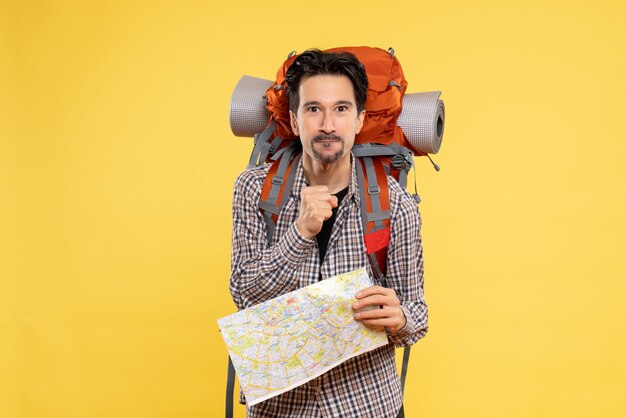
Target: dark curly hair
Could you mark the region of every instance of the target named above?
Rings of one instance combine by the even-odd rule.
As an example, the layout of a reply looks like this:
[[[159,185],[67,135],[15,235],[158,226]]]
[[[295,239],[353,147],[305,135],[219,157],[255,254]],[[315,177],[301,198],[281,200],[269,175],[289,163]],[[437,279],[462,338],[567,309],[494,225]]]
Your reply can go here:
[[[356,104],[358,112],[361,112],[365,107],[368,84],[367,74],[363,65],[352,53],[344,52],[323,52],[318,49],[309,49],[298,56],[286,72],[287,91],[289,108],[292,112],[296,113],[299,106],[299,87],[302,81],[310,77],[320,75],[342,75],[348,77],[352,84],[354,89]]]

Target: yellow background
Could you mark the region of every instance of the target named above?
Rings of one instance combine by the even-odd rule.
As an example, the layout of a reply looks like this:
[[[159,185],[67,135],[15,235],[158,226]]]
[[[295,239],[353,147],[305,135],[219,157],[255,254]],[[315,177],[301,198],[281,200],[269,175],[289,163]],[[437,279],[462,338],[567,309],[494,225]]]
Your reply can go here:
[[[427,287],[431,332],[414,348],[405,401],[409,417],[622,417],[626,415],[626,267],[626,160],[626,8],[621,1],[533,1],[514,4],[498,1],[221,2],[35,1],[0,1],[0,417],[5,418],[215,417],[223,414],[226,352],[215,319],[235,311],[228,290],[230,243],[230,202],[233,180],[246,164],[252,141],[232,136],[228,123],[228,104],[233,87],[242,74],[271,78],[289,51],[350,45],[393,46],[403,65],[411,92],[442,90],[448,113],[444,141],[436,162],[443,167],[438,174],[421,158],[416,169],[422,202]]]

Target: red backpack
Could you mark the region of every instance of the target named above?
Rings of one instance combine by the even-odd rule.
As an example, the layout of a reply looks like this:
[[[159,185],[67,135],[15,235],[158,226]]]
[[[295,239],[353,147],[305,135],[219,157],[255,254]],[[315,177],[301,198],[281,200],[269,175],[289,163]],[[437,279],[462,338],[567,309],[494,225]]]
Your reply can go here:
[[[356,137],[352,152],[357,159],[357,173],[362,205],[364,240],[370,262],[378,280],[384,284],[387,248],[390,236],[389,201],[387,179],[387,174],[393,176],[402,186],[406,188],[406,177],[413,164],[413,155],[427,155],[409,142],[397,122],[402,110],[402,101],[407,85],[401,66],[392,48],[388,51],[369,47],[347,47],[330,49],[324,52],[349,52],[355,55],[365,67],[369,83],[366,102],[366,113],[362,129]],[[278,70],[275,83],[265,92],[270,118],[264,130],[256,138],[249,166],[256,166],[273,161],[263,186],[259,206],[266,222],[268,237],[270,241],[280,212],[290,193],[293,168],[297,167],[299,155],[298,138],[292,131],[290,124],[285,74],[298,55],[292,53]]]

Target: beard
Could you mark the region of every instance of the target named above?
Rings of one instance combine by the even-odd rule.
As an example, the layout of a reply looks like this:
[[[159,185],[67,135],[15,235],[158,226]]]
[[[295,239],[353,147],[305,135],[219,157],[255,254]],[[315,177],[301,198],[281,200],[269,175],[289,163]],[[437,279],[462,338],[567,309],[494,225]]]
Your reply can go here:
[[[325,164],[333,163],[340,160],[343,156],[345,151],[344,148],[344,142],[343,138],[333,134],[328,135],[324,134],[320,134],[312,139],[312,151],[314,158],[321,162]],[[330,148],[334,143],[340,144],[340,148],[333,154],[323,153],[316,149],[316,145],[323,149]],[[322,142],[324,141],[334,141],[332,142]]]

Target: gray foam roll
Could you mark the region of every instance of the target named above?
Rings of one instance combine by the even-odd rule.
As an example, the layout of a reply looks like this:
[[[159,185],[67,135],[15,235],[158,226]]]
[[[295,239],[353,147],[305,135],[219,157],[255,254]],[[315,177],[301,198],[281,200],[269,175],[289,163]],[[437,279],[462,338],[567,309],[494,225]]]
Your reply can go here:
[[[441,92],[436,91],[434,92],[429,92],[405,94],[403,98],[403,108],[397,122],[405,134],[410,144],[419,150],[428,153],[435,154],[439,151],[441,144],[443,135],[445,120],[445,108],[443,102],[439,99]]]
[[[274,83],[272,81],[249,76],[243,76],[239,81],[236,86],[231,97],[229,112],[229,117],[231,129],[235,136],[244,137],[254,137],[255,134],[262,132],[270,117],[270,114],[266,107],[265,91]]]
[[[439,99],[441,92],[407,93],[403,98],[403,108],[398,120],[398,124],[402,129],[411,145],[422,152],[435,154],[439,151],[442,141],[445,119],[445,110],[443,102]],[[262,132],[269,119],[270,115],[266,107],[265,91],[273,85],[272,81],[244,75],[237,84],[231,97],[229,117],[231,129],[234,135],[241,137],[252,137],[256,134]]]

